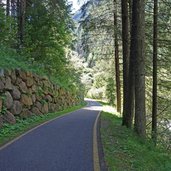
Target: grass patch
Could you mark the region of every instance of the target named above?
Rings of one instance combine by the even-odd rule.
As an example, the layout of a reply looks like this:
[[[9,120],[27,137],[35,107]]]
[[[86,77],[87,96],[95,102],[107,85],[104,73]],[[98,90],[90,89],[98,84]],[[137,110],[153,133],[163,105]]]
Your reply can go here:
[[[154,147],[152,143],[150,142],[145,142],[134,134],[133,131],[122,126],[121,127],[122,118],[110,112],[105,112],[104,110],[101,114],[101,132],[103,148],[104,148],[105,160],[109,171],[171,171],[171,154],[168,152],[162,149]]]
[[[34,64],[27,59],[22,56],[18,54],[17,54],[16,50],[8,48],[1,46],[0,49],[0,68],[9,69],[14,69],[18,68],[28,71],[36,73],[40,75],[46,75],[45,71],[40,66]]]
[[[31,60],[30,58],[27,58],[22,55],[18,54],[15,49],[5,47],[0,45],[0,68],[5,69],[14,69],[19,68],[25,71],[29,71],[36,74],[40,76],[46,76],[54,83],[64,88],[69,91],[72,91],[73,93],[73,85],[72,83],[72,87],[70,82],[68,82],[68,79],[64,78],[67,76],[65,75],[53,75],[52,73],[50,74],[48,70],[45,69],[44,65],[39,62]]]
[[[18,118],[16,124],[12,125],[8,124],[4,124],[4,127],[0,129],[0,146],[1,146],[10,141],[26,132],[31,129],[45,122],[53,119],[57,117],[65,114],[79,109],[85,106],[86,104],[87,103],[83,103],[80,105],[76,106],[66,109],[65,110],[53,113],[50,113],[43,115],[36,116],[36,115],[23,120]]]

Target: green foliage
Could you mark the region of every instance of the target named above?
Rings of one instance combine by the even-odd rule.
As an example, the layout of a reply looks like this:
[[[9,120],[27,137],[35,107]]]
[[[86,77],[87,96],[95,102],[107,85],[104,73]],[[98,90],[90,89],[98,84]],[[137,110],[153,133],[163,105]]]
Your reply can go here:
[[[1,46],[0,49],[0,68],[7,69],[14,69],[19,68],[21,69],[30,71],[36,73],[40,75],[47,75],[45,70],[39,66],[35,63],[36,64],[33,64],[28,61],[25,60],[27,59],[17,53],[15,49],[4,47],[6,46]]]
[[[1,95],[1,97],[0,97],[2,101],[2,108],[0,114],[2,115],[6,114],[7,110],[7,109],[4,104],[5,104],[6,100],[6,99],[5,95]]]
[[[67,62],[65,56],[65,48],[71,40],[71,36],[68,28],[67,27],[67,21],[69,17],[69,16],[66,10],[67,7],[65,6],[63,1],[60,2],[63,4],[57,4],[59,3],[52,4],[50,0],[49,0],[45,2],[47,3],[43,3],[40,1],[33,1],[31,6],[28,7],[26,13],[27,18],[26,23],[25,37],[24,44],[24,55],[33,60],[33,62],[38,63],[52,74],[59,75],[59,76],[65,72],[65,66]],[[62,15],[64,13],[66,18]],[[62,5],[62,8],[61,6],[57,5]]]
[[[87,97],[89,97],[95,99],[104,99],[104,87],[100,88],[96,88],[92,87],[87,93]]]
[[[9,17],[5,15],[5,10],[4,8],[0,6],[0,46],[4,45],[8,47],[13,47],[15,45],[16,41],[16,25],[13,18]]]
[[[66,0],[55,1],[49,0],[43,1],[39,1],[33,0],[26,3],[26,7],[23,18],[26,20],[22,23],[23,24],[19,23],[21,16],[15,17],[11,12],[9,16],[5,16],[5,8],[0,6],[0,23],[1,27],[0,34],[0,67],[5,69],[8,68],[19,68],[31,71],[40,75],[47,75],[52,81],[56,83],[60,86],[77,93],[80,91],[80,73],[77,73],[76,69],[72,67],[70,62],[67,58],[66,55],[71,43],[72,39],[72,34],[71,34],[73,25],[68,6]],[[17,9],[12,9],[14,14],[19,15]],[[22,29],[23,35],[23,40],[18,40],[21,38],[20,33]],[[19,47],[19,42],[24,42]]]
[[[0,113],[2,115],[6,114],[7,110],[7,108],[3,106]]]
[[[94,98],[101,98],[108,99],[109,102],[114,105],[115,97],[115,85],[114,74],[115,76],[114,69],[114,37],[113,6],[113,1],[108,1],[104,0],[97,3],[93,3],[92,1],[85,3],[81,9],[83,14],[79,22],[78,30],[77,37],[78,35],[77,47],[77,51],[80,52],[80,56],[85,59],[87,63],[88,71],[83,73],[83,82],[85,85],[87,96]]]
[[[170,171],[171,169],[171,156],[168,151],[158,148],[154,147],[152,142],[145,142],[141,139],[136,136],[132,131],[133,130],[129,130],[121,125],[122,119],[110,113],[102,112],[101,117],[101,131],[103,147],[104,147],[105,160],[108,167],[108,170],[123,171],[121,170],[134,171],[132,170],[141,171],[153,171],[151,170],[160,171]]]
[[[16,50],[9,48],[6,47],[1,45],[0,50],[0,67],[3,68],[10,69],[15,68],[19,68],[19,67],[23,69],[25,69],[23,68],[27,69],[27,66],[25,62],[20,57],[17,53]]]
[[[106,96],[109,101],[110,106],[111,105],[114,105],[115,103],[115,93],[114,89],[115,91],[115,86],[113,78],[109,78],[107,82],[106,91]]]
[[[81,9],[82,15],[78,25],[78,35],[77,50],[82,58],[88,63],[89,70],[83,74],[84,81],[86,92],[89,97],[98,98],[102,97],[101,94],[112,104],[114,104],[116,95],[115,90],[114,53],[114,32],[117,30],[114,27],[114,17],[113,13],[116,8],[111,0],[102,0],[97,2],[90,1],[84,4]],[[167,0],[158,2],[159,7],[158,10],[158,62],[158,100],[157,108],[158,118],[158,143],[168,148],[171,148],[170,141],[171,132],[169,127],[171,118],[171,97],[170,93],[171,89],[171,45],[170,27],[171,23],[171,6],[169,0]],[[151,125],[152,103],[152,96],[153,72],[152,74],[153,63],[152,59],[153,53],[153,13],[154,1],[148,0],[145,3],[145,26],[145,58],[146,66],[145,70],[146,80],[146,99],[147,129],[147,136],[151,138]],[[121,22],[121,1],[117,1],[118,13],[118,36],[120,64],[122,64],[122,56],[121,29],[122,31]],[[122,90],[122,70],[120,71],[121,81],[121,92]]]
[[[80,75],[72,65],[72,64],[69,63],[68,66],[64,66],[67,68],[65,68],[67,72],[63,73],[62,74],[58,76],[54,75],[50,75],[48,71],[43,68],[37,63],[33,63],[27,60],[26,59],[26,58],[20,55],[16,52],[16,50],[2,46],[0,48],[0,68],[10,69],[14,69],[18,68],[35,73],[41,76],[46,76],[54,83],[66,89],[71,92],[75,95],[78,95],[83,94],[84,90],[84,88],[80,81]],[[37,93],[41,96],[42,92],[43,92],[42,88],[40,88]]]
[[[91,68],[91,77],[92,75],[91,81],[92,81],[90,85],[86,85],[87,91],[87,96],[90,97],[97,99],[106,99],[111,103],[109,104],[114,105],[115,101],[115,80],[113,79],[114,75],[114,68],[112,68],[113,64],[113,59],[108,60],[104,60],[104,59],[102,60],[96,60],[95,62],[95,66]]]
[[[169,29],[171,21],[171,15],[169,1],[167,0],[159,3],[158,18],[158,73],[158,102],[157,106],[158,118],[158,143],[163,146],[167,148],[170,148],[170,139],[171,133],[169,130],[169,124],[171,117],[170,112],[171,114],[171,106],[170,108],[171,98],[170,94],[171,86],[171,68],[170,66],[171,60],[170,56],[171,52],[170,44],[171,40],[170,33]],[[153,44],[153,39],[152,34],[153,36],[153,30],[152,26],[153,22],[153,15],[151,15],[153,12],[153,5],[154,5],[152,0],[148,0],[146,4],[146,11],[145,15],[146,25],[146,35],[145,39],[146,43],[146,93],[147,115],[147,126],[148,124],[147,130],[148,136],[151,136],[151,124],[152,102],[152,86],[153,82],[152,77],[152,68]]]

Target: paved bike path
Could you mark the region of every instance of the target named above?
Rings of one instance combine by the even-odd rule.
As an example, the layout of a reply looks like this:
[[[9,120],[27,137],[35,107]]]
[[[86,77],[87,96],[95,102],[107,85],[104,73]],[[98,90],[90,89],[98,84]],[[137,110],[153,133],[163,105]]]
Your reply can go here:
[[[54,120],[34,130],[0,151],[0,171],[93,171],[93,129],[94,123],[99,112],[100,108],[98,103],[93,101],[89,101],[89,105],[82,109],[60,118]]]

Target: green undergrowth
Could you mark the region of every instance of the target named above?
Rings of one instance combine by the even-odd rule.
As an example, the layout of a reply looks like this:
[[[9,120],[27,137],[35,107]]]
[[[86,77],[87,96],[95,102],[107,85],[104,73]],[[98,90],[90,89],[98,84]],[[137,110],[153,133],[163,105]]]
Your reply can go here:
[[[17,118],[17,120],[16,124],[12,125],[8,124],[4,124],[3,128],[0,129],[0,146],[1,146],[17,137],[31,129],[47,121],[49,121],[59,116],[61,116],[65,114],[79,109],[85,106],[86,104],[87,103],[83,103],[77,106],[71,107],[62,111],[57,112],[53,113],[49,113],[44,115],[41,115],[37,116],[37,115],[30,117],[26,119],[21,119]]]
[[[24,70],[29,71],[36,73],[40,75],[46,75],[45,71],[42,69],[44,68],[38,67],[39,66],[30,62],[32,61],[28,61],[28,60],[17,53],[16,50],[8,48],[1,46],[0,49],[0,68],[10,69],[14,69],[19,68]]]
[[[149,141],[144,141],[135,135],[132,130],[126,128],[120,125],[122,121],[121,117],[117,116],[112,112],[104,112],[104,110],[101,114],[101,130],[102,142],[104,150],[106,164],[108,168],[109,171],[171,171],[171,155],[168,151],[158,148],[154,147],[152,143]]]
[[[49,78],[52,82],[64,88],[69,91],[73,92],[76,89],[72,88],[74,87],[72,83],[68,82],[68,80],[65,75],[59,74],[61,75],[53,75],[49,73],[50,72],[45,69],[44,65],[37,62],[31,61],[32,60],[25,57],[21,54],[17,53],[16,50],[2,46],[0,45],[0,68],[5,69],[14,69],[18,68],[23,70],[25,71],[29,71],[33,73],[37,74],[41,76],[45,76]]]

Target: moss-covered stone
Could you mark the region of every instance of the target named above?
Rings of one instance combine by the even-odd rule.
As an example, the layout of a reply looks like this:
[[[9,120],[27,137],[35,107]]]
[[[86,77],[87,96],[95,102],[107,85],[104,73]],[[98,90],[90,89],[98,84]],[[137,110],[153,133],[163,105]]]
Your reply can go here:
[[[11,111],[11,113],[15,115],[19,115],[22,111],[22,103],[19,101],[14,101]]]
[[[25,94],[22,94],[21,96],[21,100],[22,104],[26,105],[24,106],[29,106],[33,105],[33,102],[31,97]]]
[[[7,109],[11,109],[12,105],[13,105],[13,99],[10,93],[11,92],[6,91],[5,93],[4,104]]]

